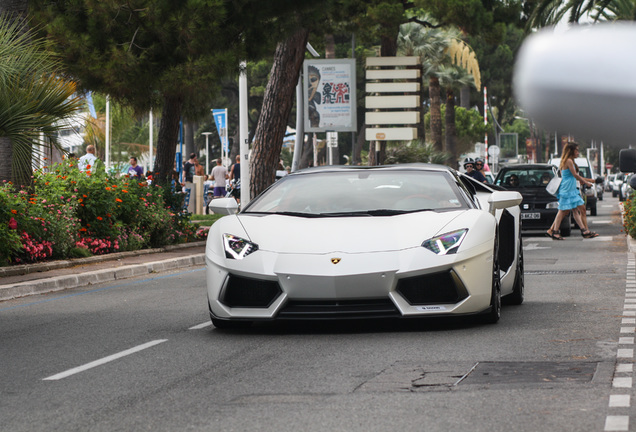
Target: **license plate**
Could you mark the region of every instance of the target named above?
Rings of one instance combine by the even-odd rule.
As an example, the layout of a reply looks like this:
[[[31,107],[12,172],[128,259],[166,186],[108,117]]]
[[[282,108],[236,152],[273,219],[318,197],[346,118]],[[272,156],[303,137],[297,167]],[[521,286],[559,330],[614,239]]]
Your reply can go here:
[[[530,219],[534,220],[542,218],[541,217],[540,213],[521,213],[521,219]]]

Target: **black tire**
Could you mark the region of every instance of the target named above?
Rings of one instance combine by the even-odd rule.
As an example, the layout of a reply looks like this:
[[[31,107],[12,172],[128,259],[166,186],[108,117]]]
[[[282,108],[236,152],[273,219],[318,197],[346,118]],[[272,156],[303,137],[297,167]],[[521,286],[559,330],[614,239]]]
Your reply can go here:
[[[523,249],[522,245],[520,242],[518,260],[516,268],[516,273],[515,280],[512,293],[505,297],[504,298],[505,304],[514,305],[520,305],[524,302],[525,288],[524,266]]]
[[[612,196],[614,199],[617,195],[617,192],[616,191],[612,191]]]
[[[596,205],[590,209],[590,215],[593,216],[597,216],[597,207]]]
[[[224,320],[213,318],[211,318],[212,323],[216,328],[221,329],[235,329],[248,328],[252,326],[252,321],[242,321]]]
[[[501,294],[501,290],[500,271],[498,259],[498,240],[496,237],[493,258],[492,283],[492,288],[490,310],[483,315],[483,322],[490,324],[494,324],[499,321],[501,314],[502,301]]]
[[[571,229],[572,229],[570,217],[569,215],[563,219],[561,223],[560,229],[560,235],[564,237],[569,237],[571,234]]]

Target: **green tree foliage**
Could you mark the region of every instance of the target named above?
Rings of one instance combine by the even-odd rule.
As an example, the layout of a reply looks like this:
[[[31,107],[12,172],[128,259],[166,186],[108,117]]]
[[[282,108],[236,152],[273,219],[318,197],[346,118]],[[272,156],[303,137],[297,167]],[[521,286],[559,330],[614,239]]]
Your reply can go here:
[[[565,20],[570,23],[578,23],[581,19],[588,18],[597,21],[636,20],[636,1],[632,0],[571,0],[567,1],[557,0],[540,0],[533,3],[533,7],[530,14],[528,22],[528,29],[532,29],[542,27],[555,25]]]
[[[36,38],[32,31],[27,30],[24,20],[13,20],[3,14],[0,18],[0,179],[22,184],[30,183],[31,172],[31,157],[35,148],[57,146],[57,131],[64,126],[64,120],[74,115],[81,106],[81,101],[73,95],[75,91],[75,83],[58,76],[59,64],[56,58],[46,50],[46,42],[42,39]]]
[[[123,3],[112,0],[62,0],[55,2],[35,0],[30,5],[36,21],[55,44],[70,74],[79,78],[83,88],[99,91],[142,111],[161,106],[163,110],[157,144],[157,168],[159,181],[165,181],[173,166],[180,119],[184,113],[190,117],[207,113],[206,103],[215,92],[222,77],[237,73],[239,60],[258,58],[286,33],[285,18],[306,5],[287,0],[262,2],[255,0],[226,1],[222,0],[192,0],[185,2],[159,2],[155,0],[135,0]]]

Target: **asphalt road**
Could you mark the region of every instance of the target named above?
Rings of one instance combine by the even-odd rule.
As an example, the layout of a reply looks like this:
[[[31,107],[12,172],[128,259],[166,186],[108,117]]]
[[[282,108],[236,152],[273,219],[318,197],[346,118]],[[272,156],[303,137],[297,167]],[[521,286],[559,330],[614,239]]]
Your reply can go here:
[[[366,322],[263,325],[240,331],[219,331],[208,323],[203,267],[27,298],[0,302],[0,431],[489,431],[581,431],[636,430],[636,414],[631,406],[634,329],[636,320],[630,310],[630,288],[636,293],[633,256],[621,228],[617,199],[607,193],[590,225],[602,236],[586,241],[579,234],[559,243],[541,235],[525,235],[526,301],[522,306],[504,306],[501,322],[492,326],[457,320],[410,322]]]

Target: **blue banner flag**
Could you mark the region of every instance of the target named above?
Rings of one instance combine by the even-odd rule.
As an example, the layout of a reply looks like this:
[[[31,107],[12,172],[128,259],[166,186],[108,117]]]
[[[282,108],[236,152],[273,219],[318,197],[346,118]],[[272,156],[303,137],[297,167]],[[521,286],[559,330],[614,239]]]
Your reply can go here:
[[[227,131],[227,109],[212,109],[212,113],[216,124],[219,135],[220,140],[222,144],[223,151],[229,152],[229,143]]]

